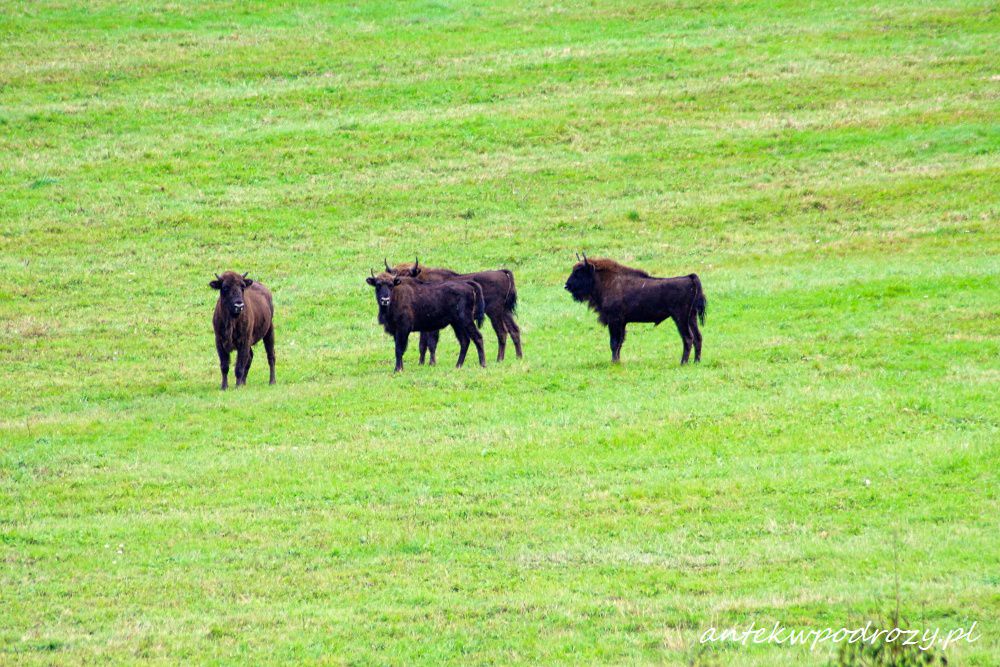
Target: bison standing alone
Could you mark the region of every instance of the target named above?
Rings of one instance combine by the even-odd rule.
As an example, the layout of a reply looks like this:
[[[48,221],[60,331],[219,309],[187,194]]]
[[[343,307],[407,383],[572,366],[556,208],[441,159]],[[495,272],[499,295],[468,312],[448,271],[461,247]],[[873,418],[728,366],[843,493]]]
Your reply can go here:
[[[670,317],[675,323],[684,345],[681,364],[687,363],[692,345],[695,351],[695,362],[700,361],[702,339],[697,320],[704,324],[707,303],[697,274],[671,278],[656,278],[641,270],[625,266],[609,259],[587,259],[586,254],[575,266],[565,285],[575,300],[588,303],[589,307],[598,313],[600,322],[609,328],[613,363],[620,361],[620,351],[626,335],[626,325],[633,322],[651,322],[655,325]]]
[[[270,369],[270,384],[275,384],[275,362],[272,294],[264,285],[232,271],[227,271],[209,283],[210,288],[220,291],[213,318],[217,351],[222,375],[221,390],[228,388],[228,375],[231,352],[235,350],[237,354],[235,372],[237,386],[244,385],[253,359],[252,346],[263,339]]]

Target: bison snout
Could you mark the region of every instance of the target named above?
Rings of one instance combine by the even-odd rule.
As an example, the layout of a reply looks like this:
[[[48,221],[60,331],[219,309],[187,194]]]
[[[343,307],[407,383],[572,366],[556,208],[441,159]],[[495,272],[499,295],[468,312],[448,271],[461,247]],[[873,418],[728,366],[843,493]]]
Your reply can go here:
[[[379,301],[380,305],[384,306],[388,306],[390,303],[390,298],[386,297],[384,297],[379,299]]]

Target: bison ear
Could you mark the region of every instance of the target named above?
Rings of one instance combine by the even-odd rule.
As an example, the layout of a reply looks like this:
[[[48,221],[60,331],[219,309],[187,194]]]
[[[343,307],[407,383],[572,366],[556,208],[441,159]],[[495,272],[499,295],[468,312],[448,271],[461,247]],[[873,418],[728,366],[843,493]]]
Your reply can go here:
[[[366,279],[366,283],[372,286],[375,286],[377,281],[374,277],[367,277]]]
[[[244,278],[244,288],[249,288],[254,282],[252,279]]]
[[[395,277],[393,280],[393,286],[398,285],[401,283],[401,279],[399,277]]]
[[[209,283],[209,287],[216,290],[220,290],[222,286],[222,284],[220,280],[214,280]]]

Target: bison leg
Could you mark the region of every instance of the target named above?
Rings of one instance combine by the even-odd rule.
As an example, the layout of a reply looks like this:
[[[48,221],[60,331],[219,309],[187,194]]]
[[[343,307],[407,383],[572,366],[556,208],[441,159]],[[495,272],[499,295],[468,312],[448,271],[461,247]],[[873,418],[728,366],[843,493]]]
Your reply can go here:
[[[490,315],[489,318],[492,326],[496,334],[498,342],[498,349],[497,362],[501,362],[504,360],[507,337],[507,331],[502,316],[498,316]]]
[[[610,346],[612,353],[612,362],[617,364],[620,360],[620,356],[621,348],[625,339],[626,333],[626,325],[623,323],[613,323],[609,324],[610,340]]]
[[[515,347],[517,359],[523,358],[519,328],[515,322],[511,312],[505,312],[503,317],[505,328],[510,335]]]
[[[251,346],[247,351],[247,355],[245,365],[242,372],[242,384],[246,384],[247,379],[249,371],[251,367],[254,356],[254,352]]]
[[[457,363],[455,368],[460,368],[463,366],[467,353],[470,341],[468,333],[459,323],[453,326],[456,337],[460,345],[460,351]]]
[[[478,357],[480,366],[484,368],[486,367],[485,353],[484,349],[482,336],[478,329],[474,326],[470,326],[468,330],[468,334],[477,348]],[[502,357],[502,351],[501,353],[501,359]]]
[[[428,351],[430,355],[429,365],[433,366],[436,365],[436,349],[439,337],[439,331],[431,331],[427,332],[421,332],[419,342],[420,358],[419,362],[422,366],[425,362],[425,355]]]
[[[689,320],[689,328],[692,333],[695,353],[694,363],[700,362],[702,342],[702,335],[697,323],[697,314],[693,308]]]
[[[270,371],[269,385],[274,385],[276,381],[275,372],[275,360],[274,337],[273,325],[265,335],[263,339]]]
[[[430,353],[430,358],[429,365],[433,366],[436,365],[436,349],[438,344],[440,333],[439,331],[428,332],[428,349]]]
[[[421,332],[419,338],[419,365],[425,365],[425,358],[428,347],[429,332]]]
[[[246,380],[246,373],[249,367],[252,350],[248,345],[237,350],[237,354],[235,366],[236,386],[238,387],[245,384]]]
[[[398,372],[403,370],[403,358],[407,345],[409,332],[405,332],[397,331],[395,338],[395,352],[396,362],[394,372]]]
[[[693,336],[690,329],[688,319],[684,316],[679,316],[675,315],[672,320],[674,320],[683,343],[683,351],[681,361],[681,365],[688,363],[690,353],[693,343]]]
[[[220,390],[226,390],[228,386],[228,376],[230,365],[230,353],[224,349],[223,345],[217,338],[217,352],[219,359],[222,378]]]

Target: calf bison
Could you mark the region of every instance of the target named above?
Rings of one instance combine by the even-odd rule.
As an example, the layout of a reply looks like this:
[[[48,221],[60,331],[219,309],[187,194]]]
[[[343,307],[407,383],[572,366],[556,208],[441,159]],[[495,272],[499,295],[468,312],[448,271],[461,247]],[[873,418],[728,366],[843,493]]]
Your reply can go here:
[[[673,319],[683,342],[682,364],[687,364],[692,344],[695,350],[695,362],[700,361],[702,339],[697,320],[704,324],[707,303],[699,278],[696,274],[671,278],[656,278],[641,270],[625,266],[609,259],[587,259],[585,253],[573,269],[564,287],[576,301],[588,303],[589,307],[598,313],[600,322],[609,328],[613,363],[620,361],[620,351],[626,335],[626,325],[633,322],[651,322],[656,325],[668,318]]]
[[[421,280],[429,283],[456,280],[473,280],[481,286],[485,301],[485,312],[496,334],[498,342],[497,363],[504,360],[508,333],[514,343],[517,358],[523,357],[519,327],[513,319],[517,304],[517,294],[513,273],[507,269],[493,270],[462,274],[448,269],[420,267],[418,258],[413,264],[403,263],[391,268],[385,259],[386,272],[393,275],[417,277]],[[426,351],[430,350],[430,364],[436,363],[436,350],[439,332],[421,332],[420,343],[420,363],[423,365]]]
[[[209,283],[210,288],[220,291],[213,318],[216,344],[222,377],[221,390],[227,389],[230,354],[234,349],[237,353],[235,372],[237,386],[244,385],[253,359],[253,345],[263,339],[270,369],[270,384],[275,384],[275,362],[272,294],[264,285],[232,271],[227,271]]]
[[[413,331],[426,332],[436,332],[448,326],[452,327],[460,344],[460,351],[456,367],[460,368],[464,364],[470,340],[476,345],[480,365],[486,367],[482,337],[477,327],[483,324],[485,305],[482,288],[475,281],[449,281],[437,283],[428,283],[409,277],[383,273],[376,277],[373,270],[365,282],[374,287],[379,311],[378,320],[388,334],[394,337],[396,361],[395,372],[403,370],[403,355],[407,346],[409,334]]]

